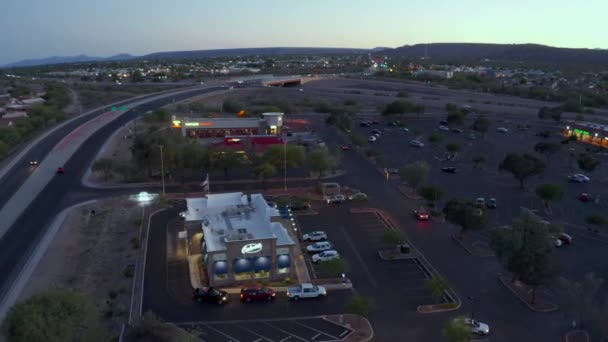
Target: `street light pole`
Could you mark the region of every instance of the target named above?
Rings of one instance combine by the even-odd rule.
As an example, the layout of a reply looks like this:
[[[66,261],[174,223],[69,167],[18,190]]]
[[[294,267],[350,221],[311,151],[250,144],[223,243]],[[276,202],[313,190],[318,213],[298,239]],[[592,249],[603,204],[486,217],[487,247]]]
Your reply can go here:
[[[473,296],[469,296],[467,297],[471,302],[471,320],[475,319],[474,318],[474,310],[475,298]]]
[[[161,175],[162,189],[162,193],[164,197],[165,195],[165,181],[164,177],[165,177],[164,167],[163,148],[164,147],[163,145],[159,145],[160,150],[161,164]]]
[[[285,140],[284,145],[284,189],[286,192],[287,188],[287,183],[286,179],[287,171],[287,143]]]

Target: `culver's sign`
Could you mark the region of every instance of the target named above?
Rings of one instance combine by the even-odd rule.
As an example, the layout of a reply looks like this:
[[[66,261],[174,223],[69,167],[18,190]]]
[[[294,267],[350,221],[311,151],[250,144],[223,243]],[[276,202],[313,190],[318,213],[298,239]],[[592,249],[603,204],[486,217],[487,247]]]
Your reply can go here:
[[[262,244],[262,243],[257,242],[259,243],[251,243],[246,245],[242,247],[241,252],[243,254],[248,254],[257,253],[261,251],[263,247]]]

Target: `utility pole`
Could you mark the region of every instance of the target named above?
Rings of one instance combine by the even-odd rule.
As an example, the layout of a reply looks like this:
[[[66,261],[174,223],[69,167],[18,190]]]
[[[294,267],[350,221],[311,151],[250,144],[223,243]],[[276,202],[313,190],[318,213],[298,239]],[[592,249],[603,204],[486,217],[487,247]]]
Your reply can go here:
[[[286,179],[287,173],[287,143],[288,142],[284,141],[284,189],[286,192],[287,188],[287,183]]]
[[[159,145],[160,150],[161,164],[161,173],[162,191],[162,195],[165,196],[165,176],[164,167],[163,148],[164,147],[163,145]]]

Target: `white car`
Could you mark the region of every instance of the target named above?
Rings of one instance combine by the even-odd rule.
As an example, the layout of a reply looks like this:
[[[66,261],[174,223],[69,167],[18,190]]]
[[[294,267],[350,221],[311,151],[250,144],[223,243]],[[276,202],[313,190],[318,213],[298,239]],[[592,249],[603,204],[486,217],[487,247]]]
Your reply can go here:
[[[404,132],[409,132],[409,129],[405,127],[400,128],[400,130]]]
[[[446,131],[450,131],[450,128],[448,126],[442,125],[438,127],[439,130]]]
[[[321,252],[312,256],[312,262],[314,263],[323,262],[340,258],[340,256],[336,250],[327,250],[322,252]]]
[[[327,240],[327,236],[325,232],[321,231],[314,231],[310,233],[308,233],[303,235],[302,239],[305,241],[320,241]]]
[[[474,319],[466,318],[465,320],[470,329],[471,332],[475,334],[482,335],[488,335],[490,332],[490,328],[488,324],[481,322],[478,321]]]
[[[590,180],[590,178],[582,174],[576,174],[568,177],[569,180],[574,182],[581,183],[589,182]]]
[[[485,198],[480,197],[475,200],[475,205],[479,207],[484,207],[486,204]]]
[[[343,203],[346,199],[344,195],[340,194],[338,194],[333,196],[329,196],[326,198],[326,202],[329,204],[339,204]]]
[[[368,140],[371,144],[372,143],[376,141],[377,139],[377,137],[372,135],[372,136],[369,137]]]
[[[499,127],[498,129],[497,127],[497,132],[506,133],[510,132],[509,131],[507,128],[503,127]]]
[[[288,298],[296,301],[302,298],[312,298],[323,297],[327,295],[327,291],[323,286],[319,286],[308,283],[303,283],[298,286],[289,287],[286,294]]]
[[[350,196],[349,195],[349,200],[367,200],[368,196],[364,193],[358,192],[360,193],[356,193]]]
[[[421,142],[417,140],[412,140],[414,141],[410,141],[410,146],[417,147],[419,148],[424,147],[424,144]]]
[[[310,253],[317,253],[322,252],[328,250],[330,250],[333,246],[330,242],[326,241],[321,241],[310,245],[306,247],[306,250]]]

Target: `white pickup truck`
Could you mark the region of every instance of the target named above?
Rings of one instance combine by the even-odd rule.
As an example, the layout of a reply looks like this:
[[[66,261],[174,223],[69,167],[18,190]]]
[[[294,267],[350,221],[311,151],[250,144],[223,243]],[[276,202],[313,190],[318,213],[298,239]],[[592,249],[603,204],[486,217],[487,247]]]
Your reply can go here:
[[[289,287],[287,292],[287,296],[291,299],[295,300],[299,300],[301,298],[316,298],[320,296],[326,296],[327,293],[325,288],[321,286],[317,286],[310,283],[303,283],[298,286],[294,287]]]

